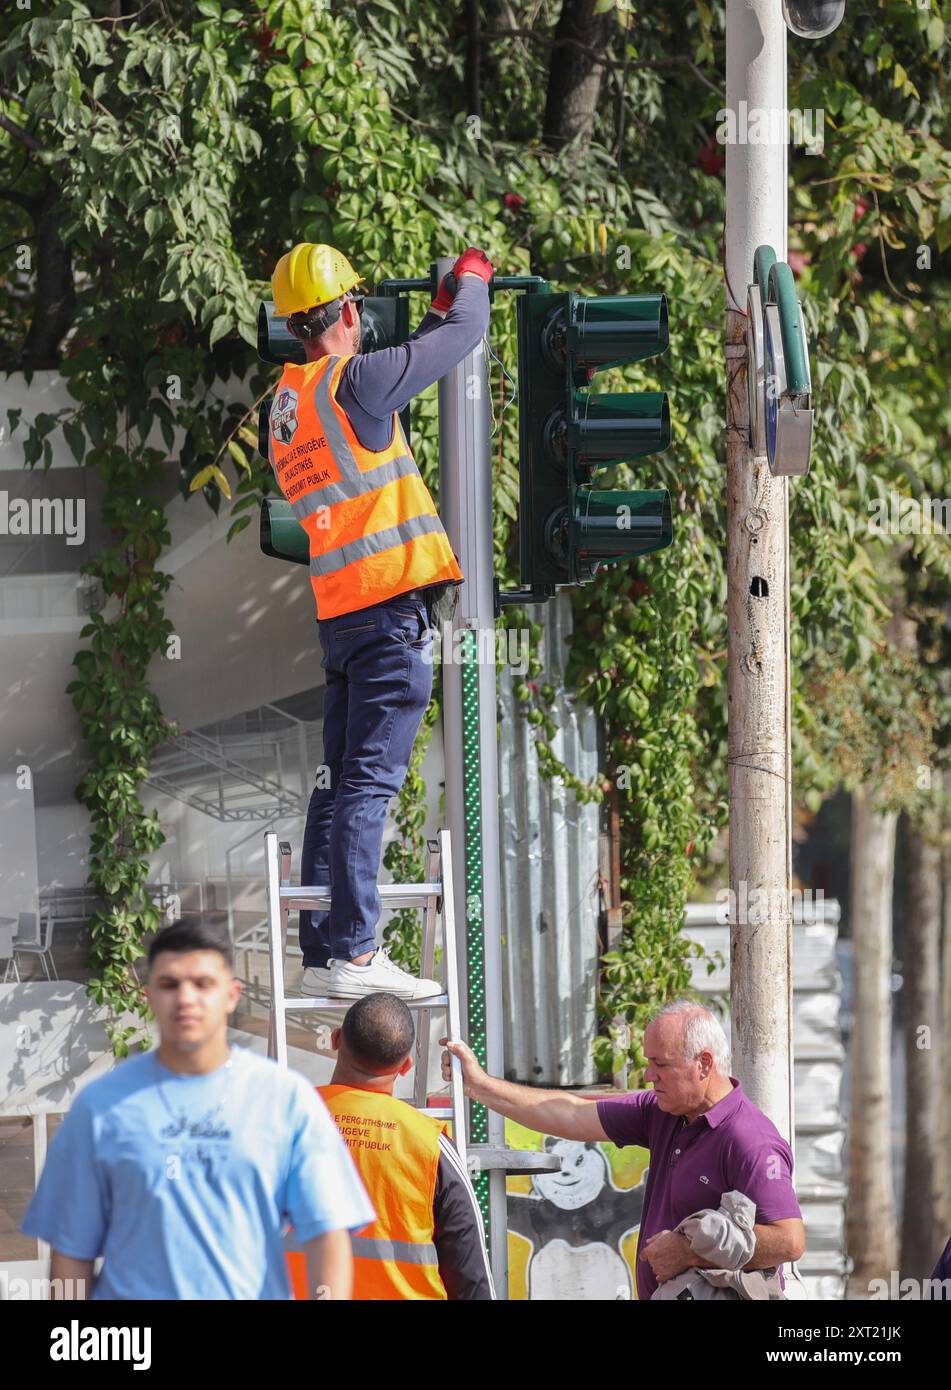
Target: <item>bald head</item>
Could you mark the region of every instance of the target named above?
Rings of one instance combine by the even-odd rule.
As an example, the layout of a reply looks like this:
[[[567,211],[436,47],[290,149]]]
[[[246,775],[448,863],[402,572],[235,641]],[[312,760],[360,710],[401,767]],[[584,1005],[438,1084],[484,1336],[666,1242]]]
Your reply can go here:
[[[348,1062],[360,1071],[372,1076],[395,1074],[414,1049],[415,1030],[411,1012],[404,1002],[392,994],[378,993],[363,997],[348,1010],[340,1031],[341,1053],[345,1049]]]

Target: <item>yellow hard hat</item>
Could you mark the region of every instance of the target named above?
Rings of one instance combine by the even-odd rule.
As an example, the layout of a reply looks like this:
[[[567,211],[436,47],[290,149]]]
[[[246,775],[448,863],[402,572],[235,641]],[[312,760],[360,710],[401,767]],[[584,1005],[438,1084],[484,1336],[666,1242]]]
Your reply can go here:
[[[271,279],[272,293],[276,314],[282,317],[332,302],[363,281],[346,258],[336,248],[323,244],[301,243],[296,245],[278,261]]]

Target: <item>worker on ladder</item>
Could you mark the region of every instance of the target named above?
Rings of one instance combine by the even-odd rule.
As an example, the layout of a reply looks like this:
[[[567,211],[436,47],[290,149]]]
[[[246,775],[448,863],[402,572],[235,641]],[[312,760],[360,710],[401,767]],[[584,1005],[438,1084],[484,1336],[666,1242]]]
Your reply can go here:
[[[351,1236],[354,1259],[353,1300],[490,1300],[495,1298],[478,1204],[466,1171],[442,1124],[393,1095],[394,1085],[412,1066],[415,1033],[412,1015],[407,1005],[393,995],[382,993],[362,998],[347,1011],[342,1025],[331,1034],[338,1061],[330,1084],[317,1089],[339,1129],[377,1214],[376,1221]],[[289,1253],[287,1259],[295,1297],[308,1297],[304,1255]]]
[[[346,258],[332,247],[304,243],[280,258],[271,280],[275,310],[306,348],[305,364],[286,363],[270,413],[269,458],[281,489],[310,538],[310,567],[326,681],[323,717],[324,765],[310,799],[301,858],[301,884],[331,886],[330,913],[300,912],[304,994],[356,997],[382,990],[411,1001],[441,993],[439,982],[415,978],[398,967],[375,942],[381,904],[377,887],[387,803],[400,791],[432,688],[432,626],[464,577],[403,432],[397,412],[466,357],[484,336],[488,322],[488,284],[494,269],[483,251],[471,247],[456,261],[415,333],[402,346],[361,354],[362,282]]]

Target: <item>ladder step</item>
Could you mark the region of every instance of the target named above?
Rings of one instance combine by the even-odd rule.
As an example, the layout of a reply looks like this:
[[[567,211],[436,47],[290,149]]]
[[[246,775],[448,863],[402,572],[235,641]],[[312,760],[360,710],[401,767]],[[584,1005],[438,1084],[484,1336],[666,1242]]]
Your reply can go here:
[[[389,884],[377,885],[383,908],[426,907],[432,898],[441,896],[443,886],[439,883],[420,883],[407,885]],[[320,910],[329,908],[331,903],[330,888],[319,885],[299,887],[280,887],[280,901],[288,905],[289,910]]]
[[[284,1012],[294,1012],[302,1010],[316,1010],[347,1009],[362,996],[348,998],[335,996],[285,996]],[[448,996],[444,993],[421,1000],[404,1000],[410,1009],[444,1009],[448,1007]]]
[[[445,975],[438,994],[429,998],[404,1001],[417,1017],[417,1055],[428,1062],[433,1019],[451,1036],[461,1036],[460,993],[462,986],[453,895],[452,847],[449,830],[442,827],[434,839],[428,840],[423,882],[377,884],[382,909],[422,909],[421,967],[423,976],[430,979],[435,973],[436,941],[442,939]],[[291,886],[292,846],[271,830],[265,836],[267,903],[267,949],[271,983],[267,1053],[286,1069],[288,1065],[287,1019],[291,1016],[313,1014],[339,1020],[352,1004],[365,996],[306,995],[286,992],[285,955],[290,914],[296,910],[326,912],[332,903],[329,883]],[[448,1096],[439,1093],[437,1106],[426,1105],[426,1077],[417,1072],[412,1089],[412,1102],[418,1110],[440,1121],[452,1121],[453,1143],[464,1165],[467,1148],[464,1092],[460,1059],[452,1058]],[[257,949],[254,931],[244,949]]]

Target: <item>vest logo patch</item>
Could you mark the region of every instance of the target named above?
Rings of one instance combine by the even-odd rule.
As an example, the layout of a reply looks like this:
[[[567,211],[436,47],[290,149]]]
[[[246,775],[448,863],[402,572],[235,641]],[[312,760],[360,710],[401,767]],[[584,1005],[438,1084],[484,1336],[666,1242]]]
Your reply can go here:
[[[292,441],[298,428],[298,393],[290,388],[284,388],[279,391],[273,406],[270,417],[270,428],[275,439],[285,445]]]

